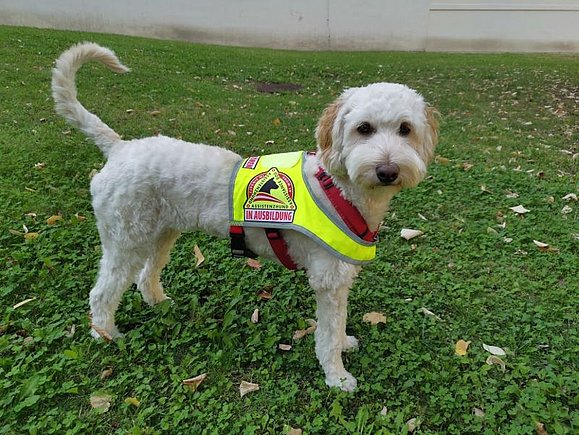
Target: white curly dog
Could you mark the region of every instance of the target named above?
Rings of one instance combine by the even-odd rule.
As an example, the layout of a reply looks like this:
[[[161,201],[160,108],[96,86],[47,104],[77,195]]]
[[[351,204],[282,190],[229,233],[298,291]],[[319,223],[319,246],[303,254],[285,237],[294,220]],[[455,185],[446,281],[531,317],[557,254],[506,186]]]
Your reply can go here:
[[[136,284],[146,302],[152,305],[168,299],[160,281],[161,271],[169,260],[170,251],[181,232],[196,229],[223,238],[229,235],[229,205],[230,175],[241,159],[238,154],[222,148],[160,136],[126,141],[78,102],[75,81],[77,70],[87,61],[96,60],[118,74],[128,71],[112,51],[93,43],[83,43],[74,46],[60,56],[53,71],[52,90],[57,113],[93,140],[107,158],[105,166],[91,181],[92,201],[102,245],[102,257],[96,283],[90,294],[93,337],[114,337],[121,336],[115,324],[115,313],[124,292],[132,283]],[[424,178],[437,142],[438,126],[434,111],[417,92],[401,84],[377,83],[364,87],[346,89],[323,113],[316,128],[317,154],[308,155],[304,164],[304,176],[311,180],[320,166],[326,170],[343,196],[357,208],[372,231],[377,230],[387,211],[391,198],[402,189],[415,186]],[[325,373],[325,384],[349,391],[356,389],[357,381],[343,366],[342,351],[357,347],[357,339],[346,334],[347,301],[349,291],[361,267],[344,261],[323,249],[313,240],[296,231],[282,231],[293,262],[305,270],[316,296],[318,325],[315,334],[316,355]],[[246,228],[247,247],[260,256],[277,260],[263,230]],[[318,184],[312,183],[314,196],[322,203],[329,202]]]

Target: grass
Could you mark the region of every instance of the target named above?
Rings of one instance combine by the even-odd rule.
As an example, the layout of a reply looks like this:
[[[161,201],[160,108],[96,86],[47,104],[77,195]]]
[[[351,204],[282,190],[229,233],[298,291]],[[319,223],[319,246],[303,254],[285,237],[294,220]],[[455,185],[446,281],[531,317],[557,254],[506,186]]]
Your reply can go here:
[[[578,203],[562,197],[577,192],[579,57],[571,55],[481,55],[429,53],[307,53],[207,46],[106,35],[0,27],[0,150],[0,314],[0,433],[260,433],[288,433],[291,427],[310,433],[406,433],[412,417],[419,423],[413,433],[541,433],[578,433]],[[315,315],[314,300],[302,273],[290,273],[268,262],[258,271],[229,256],[227,242],[196,233],[181,238],[163,279],[176,305],[146,306],[137,292],[127,291],[117,319],[127,338],[110,344],[89,339],[87,295],[93,283],[99,256],[99,243],[88,195],[89,174],[103,165],[103,156],[77,131],[72,131],[53,111],[49,87],[52,62],[68,45],[90,39],[112,48],[134,72],[119,77],[96,65],[87,65],[78,76],[80,100],[126,138],[162,134],[222,145],[244,154],[314,148],[313,130],[319,113],[343,88],[378,81],[404,82],[420,91],[442,113],[441,140],[429,178],[418,187],[397,196],[382,232],[377,260],[363,271],[350,296],[349,331],[361,340],[360,350],[345,355],[345,365],[359,379],[359,389],[351,395],[327,388],[314,354],[312,335],[292,342],[292,334]],[[269,94],[255,92],[255,82],[290,82],[304,86],[300,92]],[[483,343],[504,347],[506,368],[487,364]],[[182,386],[181,380],[207,372],[208,377],[195,393]],[[384,312],[387,322],[372,327],[361,319],[369,311]],[[111,408],[106,412],[91,407],[90,396],[108,395]],[[420,228],[426,235],[408,242],[399,237],[400,228]],[[240,398],[238,387],[242,380],[258,383],[261,390]],[[471,341],[467,356],[454,355],[454,343],[460,339]],[[193,248],[197,243],[207,259],[196,269]],[[271,301],[260,300],[256,294],[265,287],[273,293]],[[508,208],[521,204],[531,211],[521,217]],[[260,308],[260,323],[249,321],[254,308]],[[290,352],[278,351],[278,343],[294,344]],[[31,297],[35,299],[17,309],[12,306]],[[63,216],[51,226],[46,221],[52,216]],[[550,244],[541,251],[532,240]],[[425,307],[441,319],[423,315]]]

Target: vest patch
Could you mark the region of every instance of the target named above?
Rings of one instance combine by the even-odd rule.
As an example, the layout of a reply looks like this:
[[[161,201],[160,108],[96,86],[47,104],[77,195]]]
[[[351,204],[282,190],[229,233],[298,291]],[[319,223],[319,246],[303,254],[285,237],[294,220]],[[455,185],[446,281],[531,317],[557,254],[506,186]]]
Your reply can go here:
[[[279,171],[274,167],[265,172],[262,172],[253,177],[248,183],[246,195],[247,199],[244,205],[244,221],[255,222],[286,223],[293,222],[296,209],[296,205],[294,201],[295,191],[294,183],[288,175]]]

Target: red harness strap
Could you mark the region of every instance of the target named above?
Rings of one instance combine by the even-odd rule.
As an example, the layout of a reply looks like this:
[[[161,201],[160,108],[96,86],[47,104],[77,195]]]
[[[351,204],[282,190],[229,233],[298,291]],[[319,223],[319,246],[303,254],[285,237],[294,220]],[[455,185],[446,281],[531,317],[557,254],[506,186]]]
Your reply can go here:
[[[288,252],[288,247],[279,230],[271,228],[266,228],[265,232],[271,247],[281,263],[285,267],[290,270],[297,270],[298,266],[294,262]]]
[[[344,222],[352,232],[365,241],[372,242],[376,241],[377,232],[372,232],[369,228],[365,220],[356,207],[341,195],[340,191],[334,184],[331,177],[320,167],[316,175],[321,187],[332,204],[336,211]]]

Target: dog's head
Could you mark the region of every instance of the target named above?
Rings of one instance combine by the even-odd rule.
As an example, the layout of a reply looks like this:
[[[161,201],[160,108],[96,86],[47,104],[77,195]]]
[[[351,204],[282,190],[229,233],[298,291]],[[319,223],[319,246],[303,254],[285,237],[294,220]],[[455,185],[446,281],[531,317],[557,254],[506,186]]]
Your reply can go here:
[[[316,129],[318,150],[323,166],[334,176],[347,179],[352,183],[364,189],[388,188],[398,190],[416,185],[426,176],[426,167],[432,159],[438,138],[438,124],[435,110],[426,104],[421,96],[415,91],[402,84],[376,83],[365,87],[348,89],[334,102],[325,109]]]

